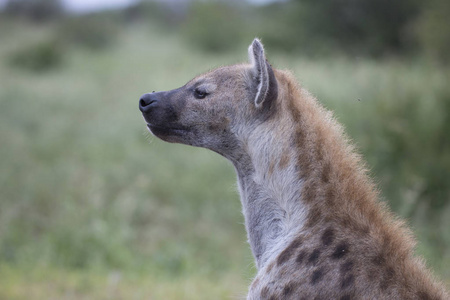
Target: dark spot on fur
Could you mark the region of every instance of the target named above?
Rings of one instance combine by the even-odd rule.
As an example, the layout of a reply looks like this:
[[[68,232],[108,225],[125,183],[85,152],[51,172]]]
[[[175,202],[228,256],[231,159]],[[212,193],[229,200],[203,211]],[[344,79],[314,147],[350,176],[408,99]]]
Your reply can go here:
[[[296,259],[296,262],[299,264],[301,264],[304,260],[307,254],[308,253],[304,250],[302,250],[298,255]]]
[[[260,258],[262,254],[260,253],[255,253],[256,260],[259,261]]]
[[[354,275],[352,274],[349,275],[343,278],[342,282],[341,283],[341,289],[344,289],[348,287],[353,284],[354,280]]]
[[[331,166],[330,162],[326,162],[323,167],[322,171],[322,175],[321,178],[324,183],[328,183],[329,181],[331,170]]]
[[[418,292],[418,295],[419,299],[424,300],[429,300],[434,299],[425,291],[422,290]]]
[[[328,228],[323,234],[321,239],[324,246],[327,246],[331,245],[334,239],[334,230],[332,228]]]
[[[311,277],[311,284],[313,285],[320,281],[323,277],[324,274],[323,269],[319,269],[314,271]]]
[[[349,295],[345,295],[343,296],[338,300],[351,300],[351,296]]]
[[[342,243],[338,244],[335,250],[332,255],[332,258],[335,259],[340,259],[344,257],[349,251],[349,245],[345,242],[340,242]]]
[[[316,160],[319,161],[323,162],[324,161],[325,151],[323,145],[325,145],[326,144],[324,135],[317,135],[316,138],[315,143],[316,147],[315,145]],[[326,164],[325,166],[322,170],[326,169]],[[329,165],[329,162],[327,162],[325,163]],[[329,170],[326,172],[329,173]]]
[[[340,271],[342,275],[344,275],[351,271],[352,271],[352,270],[354,266],[354,265],[353,261],[348,261],[344,263],[343,263],[340,268]]]
[[[259,283],[260,279],[258,278],[257,278],[253,281],[252,286],[253,288],[257,286]]]
[[[272,160],[269,165],[268,174],[267,172],[268,176],[271,176],[272,175],[274,171],[275,164]]]
[[[292,255],[294,254],[296,249],[300,246],[302,242],[300,238],[296,238],[288,247],[281,252],[277,259],[277,264],[278,266],[284,263],[288,260],[289,260]]]
[[[383,255],[381,254],[378,255],[372,259],[372,263],[378,266],[380,266],[384,264],[385,263],[385,259]]]
[[[319,192],[319,188],[317,183],[313,181],[308,184],[305,184],[303,189],[302,196],[303,200],[307,203],[310,203],[316,200]],[[308,167],[306,166],[302,165],[305,167]]]
[[[261,291],[261,298],[263,299],[267,299],[269,295],[269,288],[266,286],[262,288]]]
[[[370,230],[369,226],[366,225],[362,225],[358,227],[357,230],[359,230],[362,235],[368,235],[370,231]]]
[[[272,262],[268,267],[266,272],[269,273],[270,273],[274,265],[274,262]]]
[[[310,255],[308,259],[308,264],[312,264],[314,265],[316,264],[318,260],[320,255],[320,251],[319,249],[315,249]]]
[[[334,204],[336,196],[336,192],[335,190],[332,186],[328,186],[326,190],[326,200],[328,205],[332,206]]]
[[[298,109],[295,105],[295,101],[290,101],[288,102],[289,108],[290,113],[291,111],[291,115],[296,123],[300,122],[301,118],[300,117],[300,113]],[[292,89],[292,87],[290,83],[288,81],[288,91],[290,92]]]
[[[305,227],[312,227],[318,223],[320,221],[321,217],[321,213],[319,208],[317,207],[313,207],[309,212],[308,214],[307,221],[305,225]]]
[[[392,284],[395,273],[394,269],[392,267],[388,267],[385,271],[382,282],[380,284],[380,288],[383,290],[385,290]]]
[[[283,295],[286,296],[290,295],[294,290],[295,285],[293,285],[295,284],[291,282],[287,284],[283,289]]]
[[[283,154],[279,162],[279,167],[280,169],[284,169],[288,166],[290,159],[290,158],[286,153],[284,154]]]

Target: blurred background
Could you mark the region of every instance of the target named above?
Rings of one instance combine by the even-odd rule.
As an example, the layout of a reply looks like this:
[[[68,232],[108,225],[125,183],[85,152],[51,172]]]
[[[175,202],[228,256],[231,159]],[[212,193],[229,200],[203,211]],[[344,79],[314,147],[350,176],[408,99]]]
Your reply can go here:
[[[268,58],[275,67],[292,70],[301,83],[333,111],[363,155],[383,196],[393,210],[407,220],[418,240],[417,254],[423,255],[431,269],[450,286],[450,60],[450,0],[387,0],[195,1],[152,1],[0,0],[0,299],[242,299],[255,270],[245,233],[233,168],[224,158],[206,150],[160,142],[149,134],[138,110],[138,98],[145,92],[177,88],[196,75],[215,67],[247,61],[247,47],[254,37],[260,37],[265,45]]]

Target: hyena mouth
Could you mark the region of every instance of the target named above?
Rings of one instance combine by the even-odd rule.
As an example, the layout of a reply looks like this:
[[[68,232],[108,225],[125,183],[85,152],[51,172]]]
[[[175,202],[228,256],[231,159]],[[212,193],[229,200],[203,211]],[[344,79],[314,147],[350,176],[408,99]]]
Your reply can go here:
[[[147,126],[151,132],[152,133],[157,136],[182,136],[187,130],[187,128],[181,126],[171,127],[164,127],[151,124],[147,124]]]

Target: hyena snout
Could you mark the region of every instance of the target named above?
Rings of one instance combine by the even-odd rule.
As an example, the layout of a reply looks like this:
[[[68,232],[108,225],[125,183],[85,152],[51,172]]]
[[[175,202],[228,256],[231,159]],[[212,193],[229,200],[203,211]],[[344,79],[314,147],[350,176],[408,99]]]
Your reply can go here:
[[[142,95],[139,101],[139,108],[142,113],[147,113],[156,105],[159,100],[160,97],[159,97],[158,93],[147,93],[143,95]]]
[[[174,127],[176,128],[180,126],[179,121],[179,97],[176,97],[177,91],[178,90],[155,92],[145,94],[140,98],[139,103],[139,108],[143,116],[147,123],[147,125],[151,125],[161,127]]]
[[[175,90],[149,93],[143,95],[139,100],[139,108],[147,124],[148,129],[156,136],[166,141],[173,142],[183,142],[179,137],[183,136],[189,131],[187,126],[183,125],[180,119],[180,115],[183,106],[182,95],[180,95],[180,89]],[[177,137],[176,140],[171,137]]]

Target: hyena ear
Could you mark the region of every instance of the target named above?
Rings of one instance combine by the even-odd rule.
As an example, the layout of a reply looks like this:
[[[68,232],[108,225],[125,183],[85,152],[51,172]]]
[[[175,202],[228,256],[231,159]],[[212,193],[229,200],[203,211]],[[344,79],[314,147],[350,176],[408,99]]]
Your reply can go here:
[[[270,100],[277,97],[277,84],[272,68],[266,59],[263,46],[259,39],[254,39],[254,40],[248,49],[249,59],[252,66],[251,72],[252,74],[252,85],[250,86],[256,87],[256,91],[254,100],[256,107],[261,107],[264,102]]]

